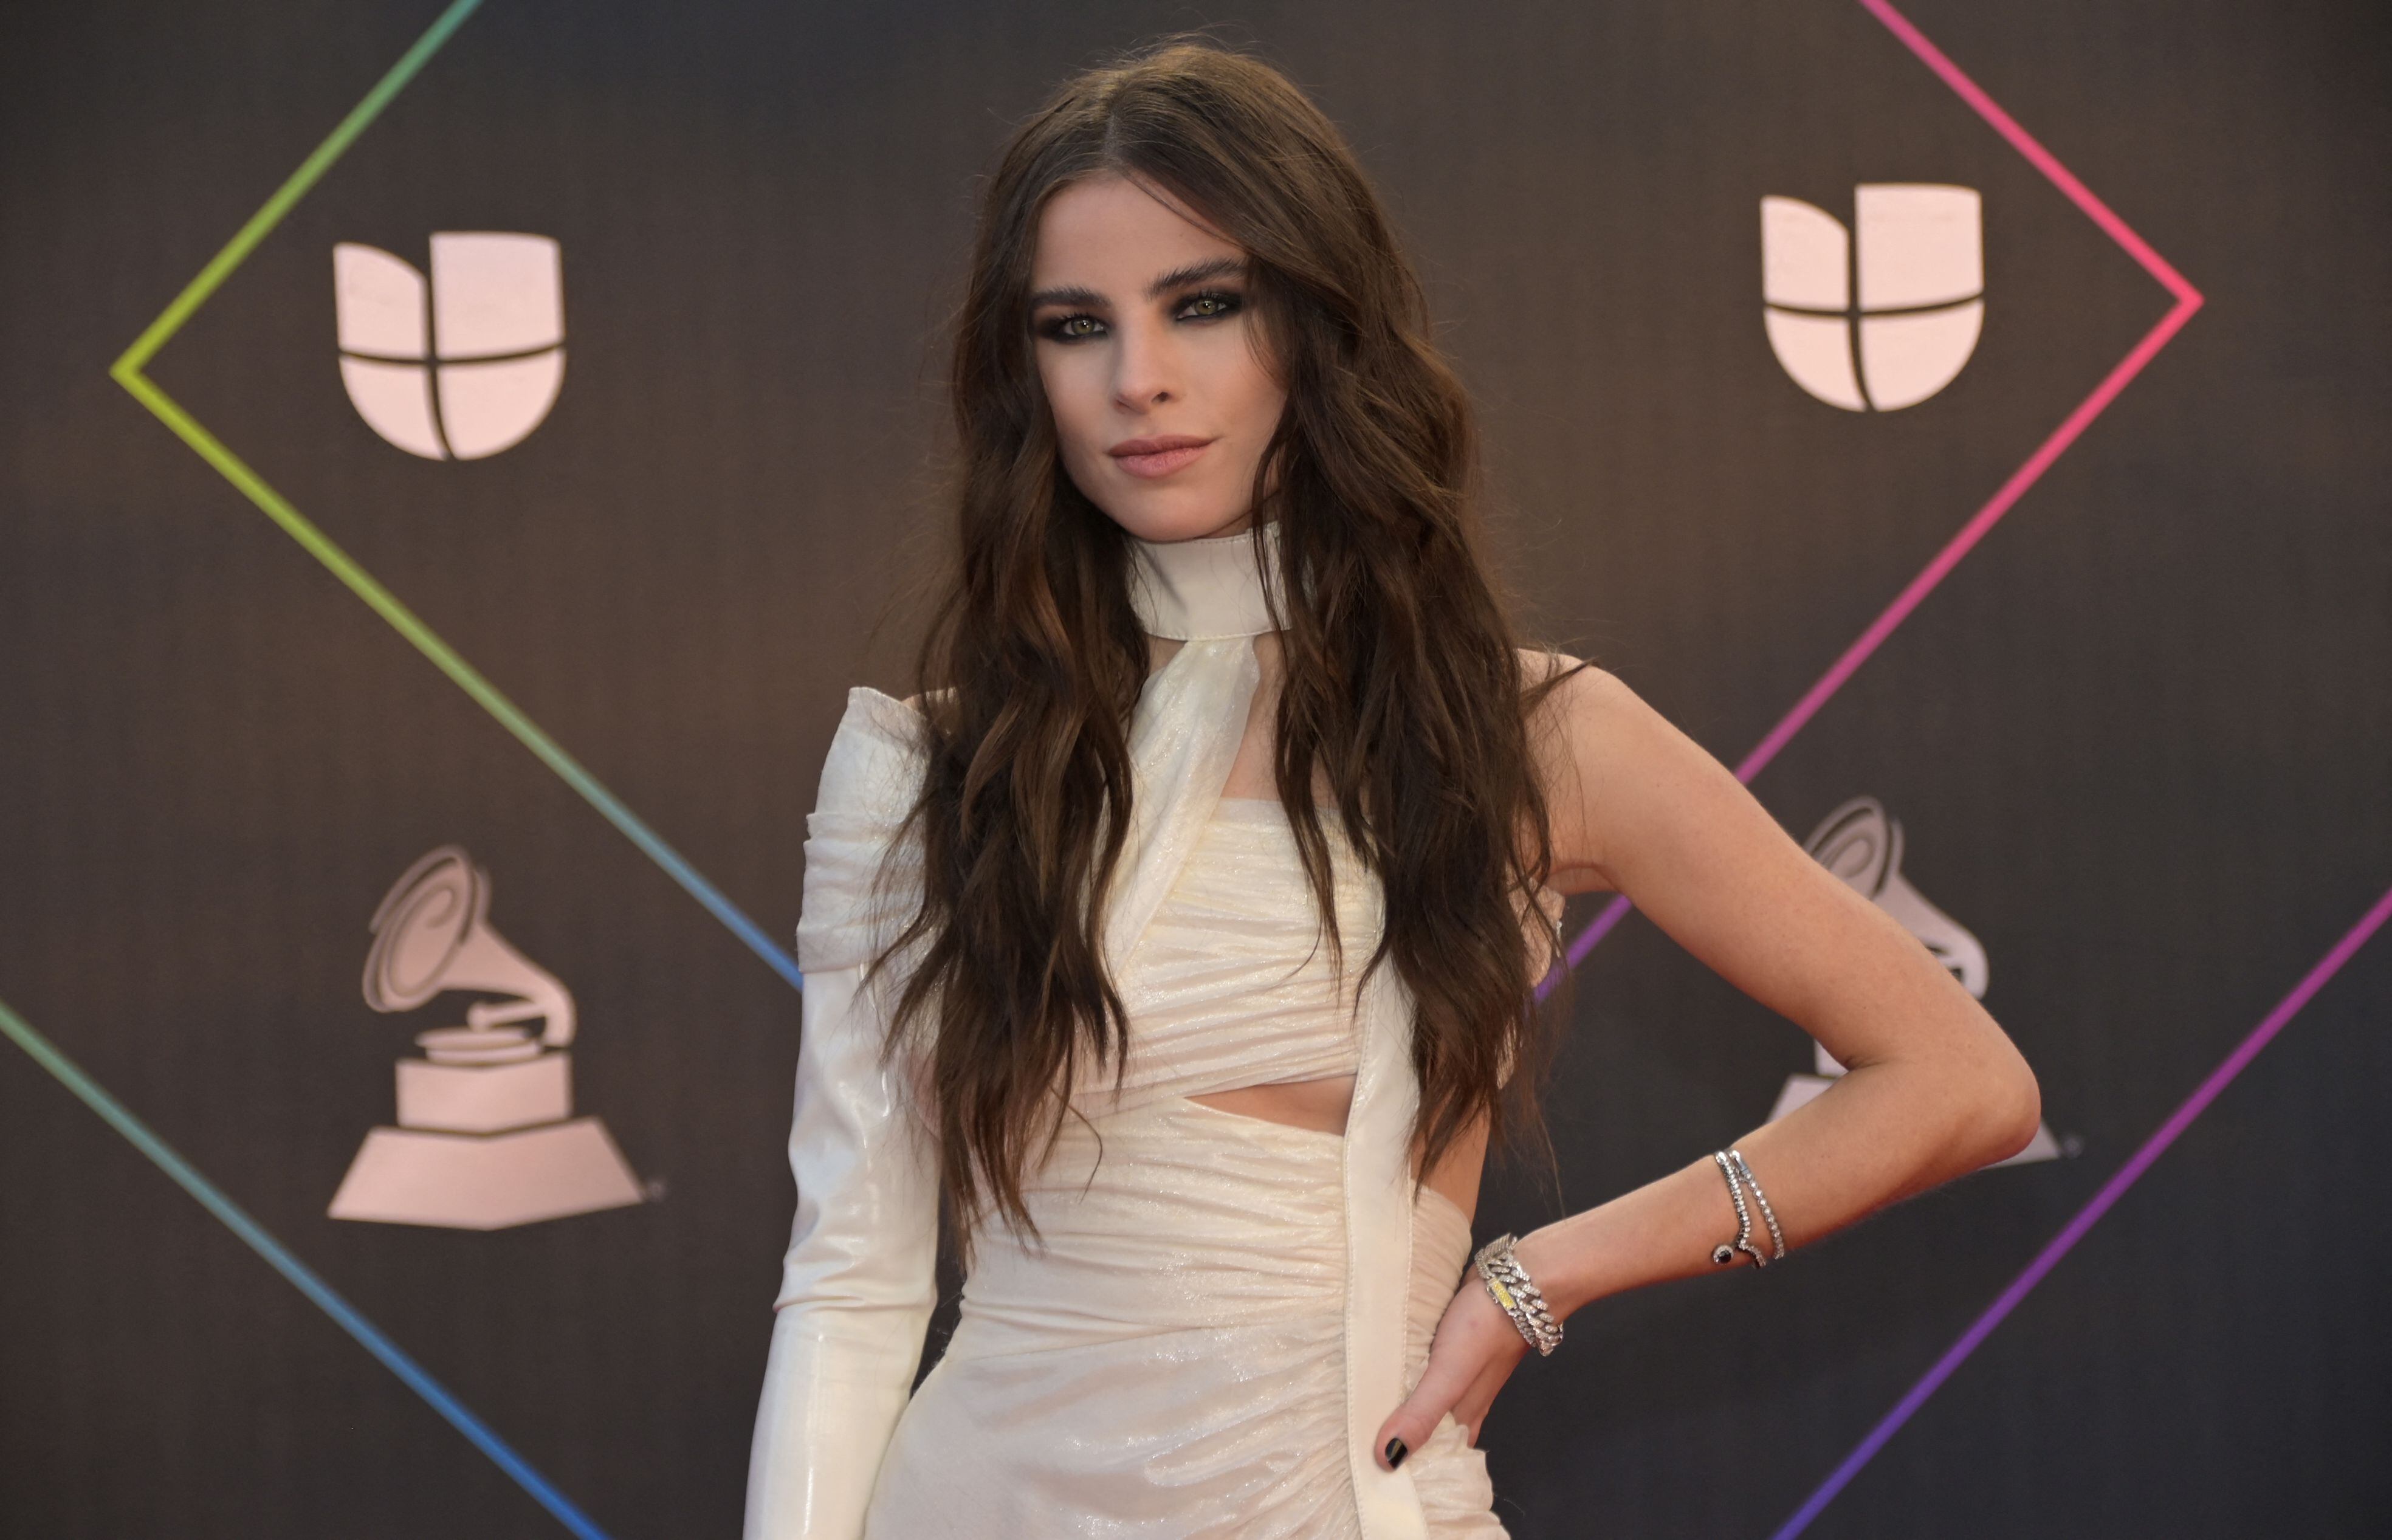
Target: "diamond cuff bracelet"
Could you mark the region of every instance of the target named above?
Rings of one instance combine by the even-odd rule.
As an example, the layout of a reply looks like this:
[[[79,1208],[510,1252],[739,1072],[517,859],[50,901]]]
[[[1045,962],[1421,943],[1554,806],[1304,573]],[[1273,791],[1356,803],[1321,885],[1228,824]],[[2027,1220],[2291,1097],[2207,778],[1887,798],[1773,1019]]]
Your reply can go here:
[[[1511,1319],[1525,1339],[1542,1355],[1551,1355],[1563,1338],[1562,1326],[1553,1316],[1541,1294],[1512,1250],[1516,1237],[1507,1233],[1490,1242],[1475,1256],[1474,1266],[1492,1299]]]

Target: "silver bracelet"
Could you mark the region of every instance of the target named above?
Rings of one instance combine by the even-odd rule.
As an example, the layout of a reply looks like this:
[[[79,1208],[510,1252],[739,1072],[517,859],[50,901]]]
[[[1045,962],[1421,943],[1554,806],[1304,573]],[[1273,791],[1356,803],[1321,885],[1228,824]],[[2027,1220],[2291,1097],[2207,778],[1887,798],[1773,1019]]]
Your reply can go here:
[[[1727,1153],[1746,1185],[1749,1186],[1754,1199],[1760,1208],[1772,1238],[1774,1253],[1772,1259],[1782,1259],[1788,1253],[1783,1234],[1768,1199],[1739,1150],[1731,1147]]]
[[[1712,1158],[1723,1173],[1738,1221],[1738,1233],[1732,1242],[1722,1243],[1713,1249],[1711,1259],[1716,1265],[1728,1265],[1738,1251],[1751,1256],[1755,1267],[1766,1267],[1767,1259],[1750,1243],[1750,1218],[1736,1168],[1724,1152],[1713,1152]]]
[[[1770,1230],[1776,1259],[1787,1255],[1782,1234],[1771,1207],[1739,1151],[1732,1149],[1714,1153],[1711,1157],[1723,1173],[1738,1221],[1738,1233],[1733,1241],[1722,1243],[1714,1248],[1710,1258],[1716,1265],[1728,1265],[1738,1251],[1749,1256],[1756,1267],[1765,1267],[1771,1259],[1751,1244],[1751,1220],[1742,1189],[1744,1184],[1749,1184]]]
[[[1541,1294],[1512,1250],[1515,1237],[1508,1233],[1488,1243],[1474,1257],[1474,1266],[1493,1300],[1506,1312],[1525,1339],[1542,1355],[1550,1355],[1562,1340],[1563,1327],[1553,1316]]]

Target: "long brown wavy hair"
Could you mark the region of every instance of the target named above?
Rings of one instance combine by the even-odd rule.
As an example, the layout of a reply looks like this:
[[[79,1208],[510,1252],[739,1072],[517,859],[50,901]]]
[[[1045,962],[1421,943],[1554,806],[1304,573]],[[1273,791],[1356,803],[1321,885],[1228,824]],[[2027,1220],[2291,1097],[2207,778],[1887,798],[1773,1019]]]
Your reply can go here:
[[[1163,189],[1248,254],[1248,297],[1288,399],[1254,478],[1255,521],[1277,521],[1287,591],[1274,771],[1322,925],[1341,963],[1330,851],[1313,790],[1324,779],[1346,837],[1384,886],[1385,928],[1362,973],[1392,961],[1418,1008],[1411,1044],[1424,1172],[1482,1115],[1493,1144],[1535,1129],[1553,1011],[1533,1008],[1535,975],[1559,947],[1555,920],[1532,901],[1552,868],[1549,813],[1532,765],[1528,714],[1559,679],[1531,679],[1480,552],[1472,489],[1476,434],[1465,391],[1430,341],[1424,293],[1359,163],[1330,120],[1280,72],[1200,34],[1182,33],[1074,76],[1011,135],[983,190],[966,294],[956,317],[949,386],[958,441],[953,496],[958,545],[917,661],[928,751],[924,784],[906,825],[920,855],[920,904],[881,960],[912,959],[885,1048],[914,1038],[938,1141],[942,1185],[967,1260],[974,1221],[992,1210],[1034,1236],[1022,1184],[1060,1131],[1081,1065],[1125,1067],[1129,1022],[1099,950],[1102,920],[1134,794],[1127,726],[1148,674],[1149,649],[1128,594],[1128,537],[1065,472],[1034,355],[1027,294],[1040,214],[1060,189],[1108,173]]]

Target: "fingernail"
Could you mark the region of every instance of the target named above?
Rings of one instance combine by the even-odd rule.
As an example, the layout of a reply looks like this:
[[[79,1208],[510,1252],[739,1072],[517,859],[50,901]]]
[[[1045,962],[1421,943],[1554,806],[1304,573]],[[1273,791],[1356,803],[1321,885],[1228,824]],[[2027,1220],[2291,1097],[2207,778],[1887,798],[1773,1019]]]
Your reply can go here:
[[[1409,1452],[1408,1447],[1400,1437],[1390,1438],[1383,1453],[1391,1469],[1400,1466]]]

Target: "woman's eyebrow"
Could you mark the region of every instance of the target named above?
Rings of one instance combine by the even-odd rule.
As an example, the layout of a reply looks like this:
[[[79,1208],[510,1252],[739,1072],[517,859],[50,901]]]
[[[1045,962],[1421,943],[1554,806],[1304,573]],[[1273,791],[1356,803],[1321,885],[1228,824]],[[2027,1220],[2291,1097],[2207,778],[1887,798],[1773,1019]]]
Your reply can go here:
[[[1035,292],[1029,298],[1028,304],[1031,309],[1051,305],[1102,308],[1108,302],[1094,291],[1082,287],[1060,287]]]
[[[1166,292],[1209,279],[1244,273],[1247,264],[1243,256],[1221,256],[1189,264],[1158,277],[1146,287],[1146,298],[1159,298]],[[1086,287],[1061,287],[1039,291],[1030,295],[1029,304],[1032,308],[1046,305],[1062,305],[1100,307],[1110,303],[1105,297]]]
[[[1213,278],[1242,274],[1248,265],[1242,255],[1226,255],[1189,264],[1157,278],[1149,284],[1145,297],[1151,299],[1159,298],[1167,292]]]

